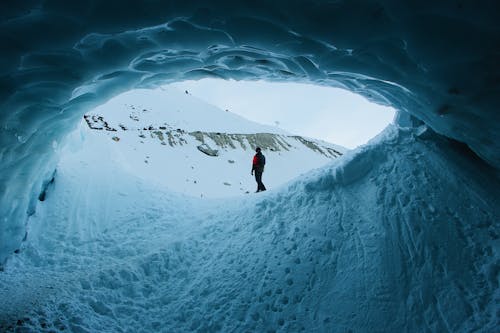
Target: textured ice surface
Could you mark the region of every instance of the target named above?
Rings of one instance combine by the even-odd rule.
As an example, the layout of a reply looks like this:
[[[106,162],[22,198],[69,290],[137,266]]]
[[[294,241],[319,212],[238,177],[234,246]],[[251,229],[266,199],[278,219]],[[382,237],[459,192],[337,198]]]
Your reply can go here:
[[[0,261],[13,251],[24,235],[24,225],[30,204],[54,166],[54,148],[75,125],[84,112],[117,94],[134,87],[152,87],[172,81],[210,77],[299,81],[343,87],[417,117],[438,132],[466,143],[483,158],[496,167],[500,166],[498,95],[498,61],[499,11],[496,2],[447,2],[428,5],[395,1],[300,1],[296,2],[280,1],[265,2],[203,1],[92,1],[83,3],[35,0],[26,2],[2,2],[0,33],[2,48],[0,64],[0,132],[1,152]]]
[[[29,220],[30,235],[18,254],[11,258],[0,278],[0,331],[13,325],[28,332],[300,332],[493,332],[498,326],[498,233],[497,220],[499,213],[498,181],[492,181],[492,169],[466,157],[446,140],[430,140],[432,134],[390,127],[376,141],[283,188],[244,198],[219,201],[182,197],[127,173],[108,156],[106,149],[87,150],[85,159],[78,153],[65,155],[61,161],[56,182],[48,191],[47,198]]]
[[[498,326],[494,304],[498,304],[498,265],[488,269],[483,263],[498,258],[498,245],[487,247],[498,235],[498,169],[500,165],[499,123],[499,4],[494,1],[446,1],[430,3],[401,1],[190,1],[35,1],[1,2],[0,113],[0,262],[12,254],[25,236],[27,215],[35,213],[36,201],[46,182],[52,176],[62,141],[89,109],[130,88],[151,87],[178,80],[208,77],[301,81],[343,87],[404,112],[400,124],[413,127],[425,124],[436,132],[466,144],[440,144],[444,139],[421,130],[425,143],[396,139],[387,155],[370,146],[344,167],[293,190],[324,189],[307,196],[282,193],[243,215],[245,219],[232,218],[208,230],[233,230],[235,220],[248,242],[210,244],[210,238],[194,237],[192,243],[178,243],[186,255],[173,258],[180,261],[209,263],[220,255],[222,265],[207,265],[210,281],[195,279],[184,289],[187,269],[179,269],[172,283],[180,293],[154,293],[163,286],[153,277],[150,284],[154,302],[129,303],[141,310],[176,299],[175,305],[147,313],[155,318],[169,317],[186,330],[218,324],[246,328],[247,305],[264,300],[254,279],[246,283],[249,253],[238,260],[244,249],[264,250],[256,242],[271,243],[278,252],[292,234],[288,220],[301,229],[315,226],[309,221],[311,211],[324,216],[316,221],[322,226],[306,233],[324,235],[296,245],[302,255],[290,260],[302,263],[313,258],[307,275],[291,278],[305,289],[318,290],[291,307],[294,293],[281,303],[299,314],[300,321],[309,331],[336,324],[361,330],[368,328],[423,331],[492,330]],[[118,274],[113,265],[144,263],[163,269],[168,253],[151,251],[132,262],[115,256],[113,243],[110,247],[109,261],[103,260],[103,271],[88,271],[86,263],[98,265],[96,252],[105,256],[105,244],[76,240],[73,247],[54,246],[68,243],[75,231],[58,219],[59,225],[47,225],[48,245],[40,245],[41,257],[31,264],[42,269],[32,277],[38,284],[53,268],[57,285],[59,272],[83,270],[75,279],[89,273],[97,291],[61,304],[56,303],[47,316],[55,318],[72,316],[75,331],[82,327],[138,326],[140,313],[117,313],[99,303],[102,288],[108,289]],[[122,225],[133,235],[133,226],[168,215],[168,200],[163,205]],[[267,279],[287,284],[271,255],[264,253],[258,276],[268,272]],[[274,314],[263,315],[262,320],[289,326],[291,317],[281,318],[276,296],[269,307]],[[219,303],[188,304],[190,291],[205,297],[215,289]],[[281,198],[296,205],[288,219],[273,210]],[[332,243],[332,256],[318,257],[321,242],[331,237],[341,241]],[[132,282],[110,297],[117,302],[134,291]],[[97,323],[85,324],[80,314],[92,311],[101,315]],[[62,289],[62,294],[81,288],[71,278],[62,278],[71,289]],[[327,318],[320,309],[336,309],[344,315]],[[372,229],[380,233],[371,238],[360,232]],[[360,205],[344,209],[347,199]],[[208,322],[204,316],[207,308],[214,309]],[[63,257],[76,250],[76,261]],[[285,288],[272,289],[269,293],[281,295]],[[258,314],[255,327],[265,327]],[[90,201],[94,205],[106,206],[106,201]],[[196,249],[208,249],[205,259]],[[64,255],[51,260],[51,251]],[[240,289],[251,288],[252,294],[242,294]],[[232,268],[226,277],[222,267]],[[79,215],[86,211],[68,209]],[[228,314],[230,321],[218,321]],[[476,159],[467,146],[480,156]],[[306,256],[308,249],[317,256]],[[244,318],[241,325],[233,318]],[[255,216],[251,224],[245,217]],[[485,160],[495,171],[483,164]]]

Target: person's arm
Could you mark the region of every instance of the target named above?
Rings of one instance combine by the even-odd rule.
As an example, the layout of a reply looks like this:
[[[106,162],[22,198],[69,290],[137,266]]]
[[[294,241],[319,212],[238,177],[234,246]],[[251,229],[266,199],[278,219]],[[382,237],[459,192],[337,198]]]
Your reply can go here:
[[[252,176],[255,169],[257,162],[257,156],[254,156],[252,164],[251,174]]]

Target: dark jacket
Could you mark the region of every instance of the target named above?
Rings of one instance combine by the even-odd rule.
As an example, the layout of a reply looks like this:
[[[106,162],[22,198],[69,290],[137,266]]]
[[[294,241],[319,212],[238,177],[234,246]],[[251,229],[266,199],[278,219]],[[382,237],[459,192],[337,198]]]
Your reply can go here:
[[[252,171],[261,172],[265,171],[264,170],[265,161],[265,157],[261,152],[257,152],[259,153],[256,153],[253,159],[252,167]]]

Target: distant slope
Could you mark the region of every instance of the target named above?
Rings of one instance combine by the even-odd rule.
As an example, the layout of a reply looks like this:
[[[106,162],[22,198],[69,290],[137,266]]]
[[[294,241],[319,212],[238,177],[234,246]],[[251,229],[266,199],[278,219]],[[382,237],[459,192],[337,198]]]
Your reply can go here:
[[[255,180],[250,174],[252,158],[256,147],[260,146],[266,156],[267,163],[263,179],[268,189],[273,189],[311,169],[319,167],[340,156],[345,152],[345,148],[322,141],[288,134],[278,128],[258,124],[207,104],[189,95],[171,89],[163,96],[161,90],[147,95],[146,102],[131,104],[126,100],[116,100],[84,116],[86,124],[82,129],[86,147],[107,150],[109,158],[115,159],[126,170],[132,174],[165,186],[177,192],[199,197],[224,197],[255,192]],[[125,98],[133,98],[131,94]]]
[[[127,92],[111,100],[107,103],[93,110],[92,113],[103,115],[111,127],[117,128],[122,125],[130,129],[138,129],[151,126],[157,128],[161,126],[167,126],[172,129],[180,128],[186,131],[196,131],[238,133],[266,133],[289,134],[289,133],[277,127],[262,125],[244,118],[240,116],[207,103],[191,95],[171,87],[164,87],[154,90],[146,89],[140,89]]]

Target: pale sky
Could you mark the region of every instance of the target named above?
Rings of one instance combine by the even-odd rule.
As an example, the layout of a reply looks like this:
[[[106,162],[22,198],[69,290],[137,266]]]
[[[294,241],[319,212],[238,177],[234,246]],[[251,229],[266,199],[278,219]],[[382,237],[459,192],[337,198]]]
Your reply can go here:
[[[228,81],[217,79],[204,79],[197,81],[188,81],[173,83],[176,88],[183,90],[188,90],[190,94],[206,101],[220,108],[240,115],[250,120],[264,124],[277,126],[291,133],[323,140],[350,148],[363,144],[380,132],[393,120],[395,112],[392,108],[375,104],[358,95],[342,89],[295,83],[279,83],[259,81]]]

